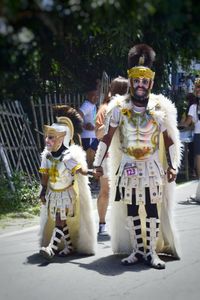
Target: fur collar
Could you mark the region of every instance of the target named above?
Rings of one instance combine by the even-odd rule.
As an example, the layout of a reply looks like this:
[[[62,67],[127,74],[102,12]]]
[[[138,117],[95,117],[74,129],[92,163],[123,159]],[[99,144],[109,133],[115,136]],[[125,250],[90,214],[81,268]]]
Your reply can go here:
[[[87,171],[86,155],[85,151],[79,146],[74,144],[70,146],[64,151],[63,151],[62,155],[62,159],[60,160],[66,160],[64,161],[71,159],[75,160],[79,164],[81,165],[82,169],[82,170]],[[41,154],[41,158],[44,159],[48,158],[48,156],[52,157],[51,152],[47,150],[46,146],[44,150]]]
[[[171,101],[171,100],[164,96],[160,94],[158,95],[154,94],[150,94],[147,110],[155,119],[158,123],[162,123],[167,130],[169,135],[175,144],[176,150],[177,166],[180,166],[182,150],[183,148],[180,141],[180,136],[179,132],[177,128],[177,110],[175,106]],[[117,95],[113,97],[111,101],[108,105],[107,112],[108,117],[114,108],[119,106],[120,109],[133,110],[133,104],[129,96],[131,95],[127,94],[122,96]]]

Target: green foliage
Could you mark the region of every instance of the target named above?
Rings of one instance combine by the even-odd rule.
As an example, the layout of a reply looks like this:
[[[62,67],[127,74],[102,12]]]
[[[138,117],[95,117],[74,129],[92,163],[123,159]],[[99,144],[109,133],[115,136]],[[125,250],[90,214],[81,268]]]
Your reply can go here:
[[[178,116],[177,117],[178,123],[179,123],[185,114],[186,117],[188,105],[187,97],[186,99],[187,93],[185,91],[181,90],[175,92],[174,93],[171,97],[172,99],[176,104],[177,112]]]
[[[1,66],[0,99],[19,99],[27,102],[31,95],[37,95],[47,89],[64,91],[68,90],[82,92],[95,77],[99,78],[104,70],[112,77],[119,75],[126,76],[127,64],[127,54],[129,49],[133,44],[142,42],[150,44],[157,52],[157,61],[155,67],[156,73],[155,92],[161,92],[167,85],[172,66],[175,71],[179,62],[186,66],[190,63],[191,59],[199,59],[200,47],[199,18],[200,2],[193,0],[148,0],[144,1],[136,0],[83,0],[70,0],[66,1],[60,0],[49,1],[48,5],[42,4],[48,1],[35,0],[31,1],[25,0],[16,1],[4,0],[1,9],[3,16],[3,30],[0,22],[0,44]],[[46,86],[47,80],[49,84]]]
[[[2,177],[0,184],[0,217],[5,214],[10,213],[28,212],[34,214],[39,214],[39,207],[38,192],[39,186],[38,182],[33,179],[31,183],[28,180],[26,174],[18,172],[13,175],[12,179],[11,179],[15,187],[15,192],[11,191],[8,179]]]

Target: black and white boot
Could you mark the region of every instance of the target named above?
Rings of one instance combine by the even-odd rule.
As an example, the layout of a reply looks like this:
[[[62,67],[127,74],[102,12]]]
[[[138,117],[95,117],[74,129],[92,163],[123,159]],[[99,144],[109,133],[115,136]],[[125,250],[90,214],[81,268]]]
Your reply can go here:
[[[40,254],[44,257],[49,260],[53,258],[55,255],[58,249],[58,245],[61,241],[61,238],[64,236],[63,231],[56,227],[55,227],[53,231],[53,232],[49,245],[46,247],[42,247],[40,250]]]
[[[158,256],[156,252],[156,245],[158,237],[159,229],[159,224],[160,222],[158,218],[147,218],[146,221],[146,237],[147,243],[145,259],[146,263],[151,267],[157,269],[164,269],[165,267],[165,262],[161,260]]]
[[[73,246],[71,241],[69,232],[67,224],[66,225],[63,229],[63,237],[62,237],[64,241],[64,249],[59,252],[59,256],[65,257],[66,256],[67,256],[73,252]]]
[[[144,253],[144,246],[142,236],[141,227],[141,223],[139,215],[134,217],[130,216],[128,217],[127,218],[128,224],[128,228],[132,245],[133,245],[133,252],[127,257],[123,259],[122,259],[121,263],[126,266],[133,265],[139,262],[143,261]]]

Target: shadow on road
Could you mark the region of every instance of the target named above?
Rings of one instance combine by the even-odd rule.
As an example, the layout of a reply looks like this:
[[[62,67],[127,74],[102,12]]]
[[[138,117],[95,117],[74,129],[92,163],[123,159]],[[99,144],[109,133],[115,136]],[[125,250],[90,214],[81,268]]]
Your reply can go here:
[[[26,262],[23,263],[26,264],[34,264],[39,266],[40,267],[44,267],[49,265],[50,264],[54,263],[58,263],[60,264],[69,262],[73,260],[89,257],[92,255],[84,255],[78,254],[76,253],[66,257],[60,257],[55,255],[51,260],[48,260],[43,257],[38,253],[36,253],[32,255],[27,257]]]
[[[128,271],[131,272],[138,272],[149,269],[149,267],[142,263],[139,263],[133,266],[123,266],[121,263],[121,259],[125,256],[119,255],[108,255],[110,256],[100,258],[90,263],[85,263],[75,262],[73,261],[69,263],[75,264],[82,268],[89,270],[95,271],[103,275],[110,276],[116,276]]]
[[[87,270],[95,271],[103,275],[110,276],[116,276],[125,272],[138,272],[146,270],[149,270],[149,266],[148,266],[143,262],[130,266],[123,266],[121,263],[121,259],[125,256],[119,255],[111,255],[99,258],[93,261],[88,263],[88,262],[84,263],[79,261],[92,256],[90,255],[83,255],[75,253],[67,257],[60,257],[56,256],[51,260],[49,261],[42,257],[38,252],[26,258],[28,260],[23,264],[35,264],[39,267],[46,267],[50,264],[55,263],[63,264],[64,263],[70,263],[78,266]],[[172,262],[177,259],[175,259],[170,256],[160,255],[161,259],[167,263]]]
[[[189,198],[188,199],[181,201],[178,202],[178,204],[187,205],[200,205],[200,202],[193,200],[195,199]]]

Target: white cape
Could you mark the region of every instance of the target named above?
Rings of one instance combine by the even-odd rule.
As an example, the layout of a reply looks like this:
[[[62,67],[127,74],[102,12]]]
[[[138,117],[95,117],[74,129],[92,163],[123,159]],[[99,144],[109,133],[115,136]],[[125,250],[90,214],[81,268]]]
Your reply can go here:
[[[126,205],[121,201],[114,201],[115,197],[115,175],[120,163],[122,152],[120,151],[119,130],[117,129],[114,135],[109,151],[110,156],[109,160],[110,180],[111,189],[110,190],[111,216],[111,243],[113,252],[117,254],[129,254],[132,252],[132,248],[126,222],[127,212]],[[173,219],[173,205],[175,194],[175,182],[168,183],[166,178],[165,181],[162,204],[159,205],[160,229],[159,237],[157,245],[157,252],[171,255],[175,258],[180,258],[180,252],[176,235],[176,231]],[[162,95],[157,95],[151,94],[148,105],[148,110],[157,106],[156,114],[155,118],[162,119],[170,137],[171,137],[175,145],[176,159],[177,166],[180,166],[182,148],[179,137],[179,132],[177,128],[177,112],[173,103],[168,99]],[[115,106],[120,104],[121,108],[130,108],[130,103],[128,100],[129,94],[124,96],[117,96],[109,103],[107,111],[107,118],[108,120],[112,110]],[[140,215],[142,219],[142,230],[144,241],[146,236],[145,227],[145,212],[144,207],[140,207]],[[164,147],[160,151],[160,158],[165,170],[166,168],[166,161]]]

